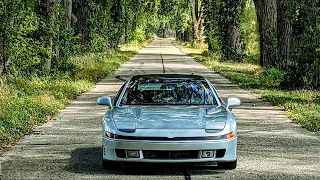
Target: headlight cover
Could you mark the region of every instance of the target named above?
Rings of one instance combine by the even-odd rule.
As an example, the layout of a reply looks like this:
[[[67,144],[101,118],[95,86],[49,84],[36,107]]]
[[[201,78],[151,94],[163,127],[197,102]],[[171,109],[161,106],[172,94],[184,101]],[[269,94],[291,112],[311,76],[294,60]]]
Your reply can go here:
[[[102,135],[103,137],[112,138],[116,138],[116,132],[111,128],[110,127],[108,124],[112,123],[110,115],[105,115],[102,122]]]
[[[226,119],[225,117],[222,117],[218,118],[212,121],[207,121],[205,127],[205,131],[208,133],[214,133],[221,132],[226,126]]]
[[[236,121],[234,117],[234,116],[227,115],[229,116],[227,116],[228,120],[227,118],[227,123],[229,127],[226,127],[229,133],[226,134],[226,138],[229,139],[233,138],[236,134],[237,133],[236,130]]]

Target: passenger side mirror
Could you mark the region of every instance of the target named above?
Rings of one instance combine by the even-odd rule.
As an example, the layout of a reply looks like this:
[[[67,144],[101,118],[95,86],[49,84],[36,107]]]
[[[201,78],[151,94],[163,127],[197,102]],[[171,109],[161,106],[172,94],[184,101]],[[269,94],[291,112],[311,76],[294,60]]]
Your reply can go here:
[[[239,106],[241,103],[240,99],[231,97],[229,98],[227,98],[226,108],[228,109],[229,107],[234,106]]]
[[[103,97],[99,97],[97,100],[97,104],[100,105],[106,105],[110,107],[111,109],[112,107],[112,101],[110,97],[106,96],[101,96]]]

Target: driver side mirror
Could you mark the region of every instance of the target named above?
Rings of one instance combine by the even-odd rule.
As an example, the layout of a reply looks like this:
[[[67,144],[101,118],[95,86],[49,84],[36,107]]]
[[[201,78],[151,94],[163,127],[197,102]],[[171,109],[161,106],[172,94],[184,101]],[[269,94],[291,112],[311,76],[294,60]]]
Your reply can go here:
[[[111,109],[112,107],[112,101],[110,97],[106,96],[101,96],[103,97],[99,97],[97,100],[97,104],[100,105],[106,105],[110,107]]]
[[[230,107],[235,106],[239,106],[241,103],[240,99],[231,97],[229,98],[227,98],[226,108],[228,109]]]

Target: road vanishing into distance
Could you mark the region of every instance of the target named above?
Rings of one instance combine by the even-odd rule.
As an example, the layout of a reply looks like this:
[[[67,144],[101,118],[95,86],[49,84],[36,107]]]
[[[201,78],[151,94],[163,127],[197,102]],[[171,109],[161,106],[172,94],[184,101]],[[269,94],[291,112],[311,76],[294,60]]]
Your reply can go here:
[[[57,115],[57,117],[40,127],[36,128],[35,132],[24,137],[9,151],[4,153],[0,158],[0,169],[1,179],[129,179],[135,180],[142,179],[248,179],[308,179],[320,179],[320,137],[296,125],[285,115],[283,111],[259,99],[248,91],[241,89],[226,79],[196,62],[190,57],[186,55],[168,39],[155,39],[134,57],[123,65],[113,74],[100,81],[91,91],[80,96]],[[211,166],[180,164],[142,164],[128,165],[118,170],[103,170],[101,166],[101,120],[107,108],[96,104],[96,99],[102,95],[114,96],[123,82],[114,77],[121,74],[123,78],[138,74],[163,73],[163,68],[169,73],[199,74],[209,79],[215,86],[223,99],[229,96],[234,96],[241,99],[242,105],[233,110],[238,122],[238,166],[236,170],[227,171],[223,170],[218,170]]]

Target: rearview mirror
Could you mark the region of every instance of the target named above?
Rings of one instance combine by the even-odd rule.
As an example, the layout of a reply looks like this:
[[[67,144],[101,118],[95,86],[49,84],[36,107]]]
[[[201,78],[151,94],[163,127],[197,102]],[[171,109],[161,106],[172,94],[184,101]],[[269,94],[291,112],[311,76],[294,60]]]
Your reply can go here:
[[[241,103],[240,99],[231,97],[226,99],[228,100],[227,101],[226,108],[228,108],[232,106],[239,106]]]
[[[99,97],[97,100],[97,104],[100,105],[106,105],[110,107],[111,109],[112,107],[112,101],[110,97],[106,96],[101,96],[103,97]]]

